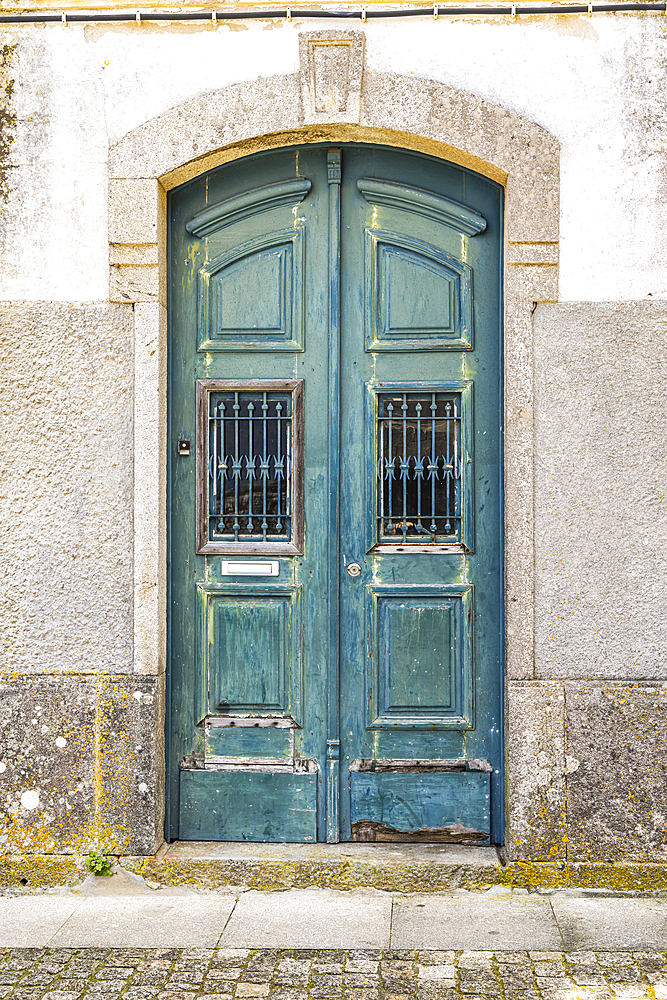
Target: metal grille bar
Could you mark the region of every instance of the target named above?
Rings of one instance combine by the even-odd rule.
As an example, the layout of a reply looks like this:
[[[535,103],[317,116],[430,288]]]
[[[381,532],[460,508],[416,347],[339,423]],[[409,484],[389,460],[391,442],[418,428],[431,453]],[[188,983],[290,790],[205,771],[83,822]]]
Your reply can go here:
[[[210,541],[290,541],[292,536],[292,439],[293,398],[291,392],[243,391],[226,391],[209,393],[208,433],[209,437],[209,535]]]
[[[377,419],[378,537],[379,542],[427,543],[459,541],[461,534],[461,394],[448,392],[395,392],[379,394]]]

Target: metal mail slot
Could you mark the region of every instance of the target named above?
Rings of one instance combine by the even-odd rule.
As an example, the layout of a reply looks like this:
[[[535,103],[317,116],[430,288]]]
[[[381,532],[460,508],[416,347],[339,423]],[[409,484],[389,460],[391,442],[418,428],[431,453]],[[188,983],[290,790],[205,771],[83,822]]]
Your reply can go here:
[[[226,576],[246,576],[277,577],[279,574],[279,560],[270,560],[258,561],[221,561],[221,575]]]

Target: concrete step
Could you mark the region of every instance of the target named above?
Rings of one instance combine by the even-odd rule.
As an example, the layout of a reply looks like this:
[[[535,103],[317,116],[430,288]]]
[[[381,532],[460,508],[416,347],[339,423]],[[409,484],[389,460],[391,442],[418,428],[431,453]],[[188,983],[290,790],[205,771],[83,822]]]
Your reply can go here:
[[[418,844],[360,843],[311,845],[198,842],[173,842],[149,857],[123,856],[114,858],[124,869],[157,885],[213,889],[236,887],[266,891],[316,887],[342,890],[371,889],[403,893],[447,892],[458,889],[483,891],[494,885],[547,893],[562,889],[588,889],[602,892],[656,894],[667,892],[667,864],[628,861],[616,862],[515,861],[504,865],[496,848],[448,844]],[[25,855],[0,856],[0,888],[10,886],[39,887],[80,885],[88,873],[84,857],[73,855]]]
[[[360,843],[332,844],[267,844],[192,842],[175,842],[162,849],[154,859],[122,859],[123,867],[152,880],[169,885],[188,883],[204,888],[218,888],[227,885],[239,885],[260,890],[316,887],[341,889],[370,888],[402,892],[448,890],[461,887],[469,889],[497,884],[502,878],[503,870],[496,847],[475,847],[447,844],[382,844]]]

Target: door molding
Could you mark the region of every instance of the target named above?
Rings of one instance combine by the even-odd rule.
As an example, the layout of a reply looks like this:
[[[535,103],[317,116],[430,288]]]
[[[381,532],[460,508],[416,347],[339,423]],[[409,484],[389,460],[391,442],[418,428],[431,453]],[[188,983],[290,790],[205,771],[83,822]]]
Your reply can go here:
[[[167,248],[166,195],[169,190],[226,162],[264,150],[311,142],[360,142],[386,145],[429,154],[475,171],[504,185],[506,197],[504,246],[505,510],[505,605],[506,675],[509,680],[532,679],[534,636],[533,490],[534,486],[532,313],[536,302],[558,299],[559,177],[560,151],[557,140],[543,128],[479,97],[433,81],[365,71],[357,116],[356,101],[348,101],[344,112],[318,113],[316,125],[305,113],[304,74],[285,75],[230,86],[183,103],[128,133],[109,152],[110,301],[134,304],[135,328],[134,385],[134,673],[152,675],[163,673],[166,665],[166,554]],[[356,33],[331,32],[332,45],[349,38],[357,44]],[[512,726],[509,718],[507,748],[511,746]],[[301,36],[321,40],[326,32]]]

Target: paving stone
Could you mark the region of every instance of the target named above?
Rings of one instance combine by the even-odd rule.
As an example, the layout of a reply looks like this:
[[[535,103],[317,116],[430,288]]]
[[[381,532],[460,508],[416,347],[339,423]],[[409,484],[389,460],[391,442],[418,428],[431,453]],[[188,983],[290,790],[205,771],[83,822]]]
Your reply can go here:
[[[81,992],[80,990],[74,991],[69,991],[53,990],[55,991],[50,991],[43,994],[43,1000],[77,1000]]]
[[[545,977],[554,976],[563,976],[565,969],[564,963],[559,960],[541,960],[534,963],[534,970],[537,975]]]
[[[465,950],[460,955],[458,961],[459,967],[466,968],[488,968],[492,961],[492,952],[480,952]]]
[[[540,994],[544,1000],[564,1000],[565,997],[571,998],[581,996],[583,1000],[583,997],[587,996],[587,988],[582,989],[575,986],[573,982],[569,980],[551,980],[536,984]]]
[[[277,989],[271,993],[272,1000],[308,1000],[308,994],[307,990],[299,989]]]
[[[504,950],[525,949],[529,943],[549,948],[561,943],[560,933],[547,899],[531,897],[518,897],[509,901],[484,897],[476,898],[465,896],[443,895],[428,897],[427,905],[418,905],[412,897],[395,897],[392,918],[392,942],[421,949],[433,947],[440,949],[455,948],[479,950],[479,944],[494,940]]]
[[[610,970],[605,970],[606,978],[609,983],[619,983],[638,982],[642,980],[642,975],[639,969],[632,967],[625,967],[621,968],[614,968]]]
[[[419,987],[417,994],[418,1000],[455,1000],[460,996],[452,985],[451,989],[444,986],[430,985],[425,987]]]
[[[633,984],[629,986],[626,984],[619,984],[617,987],[612,984],[610,988],[612,996],[616,996],[621,997],[625,1000],[647,1000],[648,995],[646,984]]]
[[[191,1000],[195,994],[182,992],[164,990],[157,994],[157,1000]]]
[[[455,967],[453,962],[450,964],[442,964],[430,966],[422,965],[418,965],[418,974],[420,985],[423,981],[434,982],[455,978]]]

